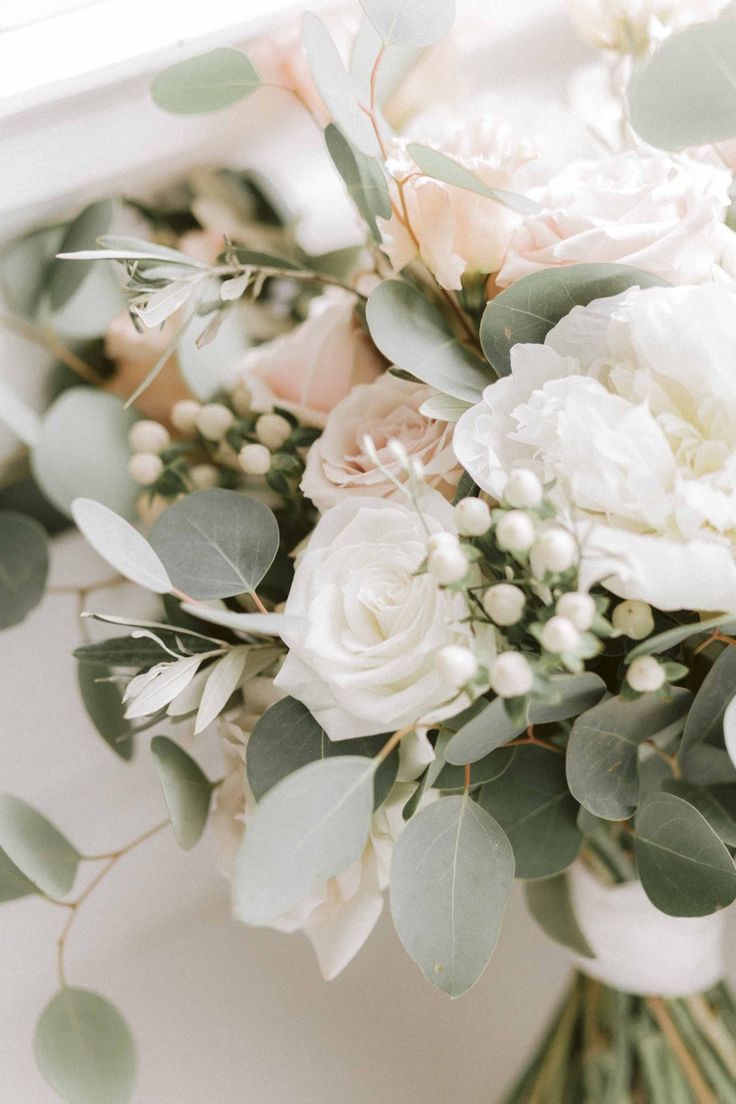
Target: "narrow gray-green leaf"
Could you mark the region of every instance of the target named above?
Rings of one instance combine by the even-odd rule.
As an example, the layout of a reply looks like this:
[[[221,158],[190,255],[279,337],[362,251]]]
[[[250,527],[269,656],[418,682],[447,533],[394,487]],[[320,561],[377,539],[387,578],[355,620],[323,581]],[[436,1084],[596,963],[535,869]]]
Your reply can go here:
[[[320,95],[333,120],[350,143],[363,153],[373,157],[379,152],[377,139],[370,120],[358,103],[355,89],[335,44],[323,22],[314,13],[306,12],[302,21],[302,39],[310,72]]]
[[[736,630],[736,621],[733,614],[722,614],[701,621],[697,620],[665,631],[649,637],[641,642],[627,654],[626,661],[627,665],[640,656],[666,652],[688,639],[697,635],[706,635],[715,629],[720,629],[726,633]]]
[[[270,566],[278,549],[279,531],[273,512],[262,503],[237,492],[220,489],[198,491],[175,503],[158,520],[151,533],[150,542],[162,561],[174,586],[194,599],[223,598],[254,591]]]
[[[172,588],[172,584],[160,559],[147,540],[128,522],[106,506],[90,499],[78,498],[72,504],[72,516],[78,528],[95,551],[122,575],[143,588],[159,594],[168,593]]]
[[[136,1058],[134,1042],[127,1024],[112,1004],[97,993],[83,989],[66,987],[59,991],[42,1013],[37,1025],[33,1045],[36,1062],[43,1077],[66,1104],[128,1104],[132,1097],[136,1073]]]
[[[587,941],[578,923],[573,907],[567,875],[562,873],[553,877],[527,882],[524,887],[526,903],[531,914],[546,934],[556,942],[585,957],[593,958],[594,954]]]
[[[360,0],[363,9],[385,45],[393,45],[418,48],[430,46],[448,33],[453,26],[456,10],[455,0]]]
[[[108,229],[112,218],[113,208],[112,201],[108,199],[92,204],[84,209],[69,226],[62,239],[59,248],[59,253],[69,253],[94,248],[98,240]],[[71,263],[58,257],[51,264],[48,279],[48,287],[51,306],[54,311],[58,311],[69,301],[89,275],[94,262]]]
[[[42,892],[57,896],[65,896],[73,886],[80,856],[68,839],[48,820],[25,802],[11,795],[3,794],[0,798],[0,846],[10,859]]]
[[[177,840],[184,850],[189,850],[197,843],[201,836],[207,821],[212,790],[212,784],[198,765],[181,747],[167,737],[157,735],[151,742],[151,748],[173,830]]]
[[[629,266],[603,263],[599,264],[579,264],[542,270],[523,277],[488,303],[483,314],[480,330],[481,344],[486,357],[499,375],[508,375],[511,369],[511,348],[518,343],[543,344],[548,332],[577,305],[586,305],[596,299],[614,296],[635,285],[640,287],[661,286],[664,282],[658,277]]]
[[[382,168],[377,160],[364,154],[359,149],[353,147],[334,124],[330,124],[325,131],[325,138],[328,150],[337,170],[340,174],[357,209],[369,227],[374,240],[380,244],[381,235],[376,222],[376,216],[388,219],[391,215],[391,206],[387,182]]]
[[[16,865],[4,851],[0,849],[0,905],[38,892],[38,888]]]
[[[393,364],[445,394],[473,403],[479,401],[483,390],[493,378],[487,365],[467,349],[454,337],[441,313],[421,292],[402,280],[387,280],[380,284],[369,297],[366,314],[370,334],[378,348]]]
[[[268,925],[321,887],[329,879],[349,867],[361,854],[368,835],[373,807],[373,784],[374,764],[359,756],[342,756],[309,763],[282,780],[265,795],[252,816],[237,861],[234,890],[236,916],[250,925]]]
[[[514,748],[511,764],[496,780],[484,785],[478,801],[497,821],[506,833],[514,851],[517,877],[528,879],[548,877],[566,868],[577,856],[582,840],[576,821],[578,807],[566,784],[564,756],[542,748],[531,746]]]
[[[492,817],[466,795],[441,798],[414,815],[400,836],[392,857],[390,892],[391,909],[395,927],[404,946],[428,980],[455,998],[470,989],[482,974],[494,950],[514,873],[514,859],[510,842]]]
[[[462,189],[470,191],[483,197],[501,204],[523,215],[532,214],[542,209],[537,202],[520,195],[503,190],[491,188],[472,172],[456,161],[431,147],[411,142],[406,149],[422,173],[432,178]]]
[[[49,564],[46,532],[38,522],[31,518],[15,512],[1,511],[0,516],[0,629],[5,629],[21,622],[43,597]]]
[[[200,702],[195,723],[195,735],[202,731],[222,712],[231,696],[239,686],[243,674],[248,653],[248,648],[244,646],[231,649],[209,669],[209,673]]]
[[[635,849],[639,875],[644,889],[653,904],[663,912],[675,916],[703,916],[727,906],[736,898],[736,868],[727,848],[701,813],[680,797],[670,793],[659,793],[646,798],[637,813]]]
[[[705,818],[722,841],[730,847],[736,847],[736,783],[717,783],[705,786],[700,786],[685,782],[679,779],[670,778],[664,782],[663,789],[680,797],[698,810]]]
[[[126,761],[133,756],[134,746],[131,723],[125,716],[121,689],[118,683],[110,681],[111,671],[107,661],[79,661],[77,672],[79,690],[87,713],[97,731],[117,756]],[[158,661],[167,657],[163,652]]]
[[[720,747],[724,745],[724,717],[728,706],[736,694],[736,648],[727,645],[719,656],[699,688],[688,716],[678,754],[683,771],[687,771],[689,758],[696,746],[705,743]]]
[[[249,58],[239,50],[221,47],[177,63],[164,70],[155,77],[151,87],[152,97],[157,106],[168,112],[185,115],[207,113],[223,109],[248,97],[261,86],[261,79]]]
[[[89,644],[79,645],[72,654],[83,664],[105,664],[111,667],[139,669],[149,667],[172,658],[162,645],[183,656],[192,652],[212,650],[218,642],[190,635],[172,626],[167,629],[162,628],[150,636],[132,634],[128,636],[119,636]]]
[[[644,741],[681,726],[692,701],[688,691],[676,687],[668,701],[650,693],[632,701],[626,701],[618,697],[603,701],[579,717],[573,725],[566,756],[568,785],[573,796],[593,814],[604,819],[617,820],[628,818],[636,807],[639,789],[638,772],[638,749]]]

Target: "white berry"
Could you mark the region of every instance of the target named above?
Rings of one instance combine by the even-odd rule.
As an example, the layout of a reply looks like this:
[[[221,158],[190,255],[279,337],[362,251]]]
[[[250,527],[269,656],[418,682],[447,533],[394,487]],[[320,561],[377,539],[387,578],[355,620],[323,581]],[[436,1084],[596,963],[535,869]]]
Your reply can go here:
[[[441,530],[436,532],[431,533],[427,539],[427,546],[431,552],[443,548],[448,548],[455,549],[459,548],[460,543],[456,534],[445,530]]]
[[[542,579],[547,573],[556,574],[561,574],[567,571],[577,563],[578,557],[578,547],[574,537],[566,530],[560,527],[552,527],[542,532],[534,543],[531,552],[530,561],[533,572],[538,579]]]
[[[513,469],[509,476],[504,491],[504,498],[510,506],[524,508],[537,508],[543,500],[544,490],[541,482],[535,474],[527,469]]]
[[[271,464],[271,453],[263,444],[247,444],[241,448],[238,457],[239,463],[242,469],[246,474],[260,476],[264,475],[270,470]]]
[[[520,652],[508,651],[500,655],[494,662],[490,671],[490,686],[500,698],[511,698],[523,696],[531,691],[534,681],[534,677],[532,669],[525,657]]]
[[[428,560],[428,570],[439,584],[446,585],[457,582],[464,578],[468,570],[468,559],[458,543],[455,547],[449,545],[441,546],[430,553]]]
[[[229,408],[219,403],[210,403],[204,405],[199,412],[196,423],[198,431],[207,439],[213,441],[220,441],[233,425],[236,417]]]
[[[160,453],[170,442],[170,435],[165,426],[154,420],[144,419],[134,423],[128,434],[128,442],[132,451],[139,453]]]
[[[197,420],[202,407],[200,403],[194,400],[185,399],[177,402],[173,407],[171,413],[171,420],[176,429],[185,434],[193,434],[197,425]]]
[[[128,471],[132,479],[141,486],[148,486],[154,483],[163,473],[164,465],[159,456],[155,453],[139,452],[132,456],[128,464]]]
[[[244,416],[250,413],[251,409],[251,394],[248,388],[244,384],[239,384],[232,393],[231,400],[233,406],[238,415]]]
[[[211,489],[219,485],[219,473],[217,468],[211,464],[203,463],[194,466],[190,469],[189,474],[190,479],[194,487],[199,490]]]
[[[654,629],[654,620],[651,608],[647,603],[636,600],[627,600],[617,605],[612,614],[612,622],[615,629],[622,634],[639,641],[650,635]]]
[[[500,583],[489,588],[483,596],[482,603],[486,613],[498,626],[510,626],[515,624],[521,619],[526,602],[525,594],[520,588],[512,584]]]
[[[661,688],[667,679],[664,669],[658,661],[652,656],[642,656],[632,661],[627,672],[627,680],[632,689],[640,693],[654,692]]]
[[[562,595],[558,600],[556,606],[556,612],[570,621],[581,632],[585,632],[592,626],[596,613],[596,607],[594,599],[586,592],[569,592]]]
[[[435,664],[439,676],[447,683],[454,688],[460,688],[472,679],[477,672],[477,661],[471,650],[461,645],[448,645],[439,650],[436,657]]]
[[[520,510],[512,510],[504,515],[499,521],[496,527],[496,537],[499,547],[505,550],[515,552],[525,552],[532,546],[535,536],[535,528],[533,518],[527,513]]]
[[[489,505],[484,501],[475,497],[466,497],[459,501],[454,508],[457,527],[460,534],[467,537],[478,537],[487,533],[491,525],[491,515]]]
[[[281,415],[274,413],[261,415],[257,420],[255,430],[259,442],[272,451],[278,450],[291,435],[292,427],[288,420]]]
[[[565,654],[575,649],[580,641],[580,632],[567,617],[556,615],[545,623],[540,635],[541,644],[546,650],[555,654]]]

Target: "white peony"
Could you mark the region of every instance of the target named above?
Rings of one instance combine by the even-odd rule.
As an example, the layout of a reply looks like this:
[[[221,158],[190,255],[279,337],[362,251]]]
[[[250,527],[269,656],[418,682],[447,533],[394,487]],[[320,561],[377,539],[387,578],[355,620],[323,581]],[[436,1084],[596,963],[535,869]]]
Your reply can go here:
[[[459,470],[451,444],[452,428],[449,423],[426,418],[420,412],[421,404],[435,393],[430,387],[403,380],[389,374],[385,374],[373,383],[358,386],[329,412],[324,433],[310,449],[301,488],[322,513],[346,496],[358,494],[389,498],[400,493],[393,482],[377,467],[364,448],[363,439],[366,434],[372,439],[383,467],[402,483],[407,478],[401,463],[389,447],[390,440],[398,440],[410,458],[419,460],[423,466],[427,482],[450,495],[456,484]]]
[[[456,427],[454,443],[459,460],[484,490],[500,497],[510,470],[518,466],[534,469],[545,481],[555,481],[551,494],[563,515],[579,524],[588,574],[603,578],[615,593],[663,608],[736,612],[736,291],[728,284],[697,287],[637,289],[575,309],[549,332],[544,345],[516,345],[512,351],[512,374],[487,387],[481,402],[463,415]]]
[[[577,161],[529,195],[543,206],[540,213],[525,217],[515,230],[502,268],[495,281],[502,288],[539,269],[579,263],[610,262],[638,267],[674,284],[701,283],[711,278],[730,247],[735,234],[723,224],[729,201],[730,173],[726,169],[683,156],[674,158],[664,155],[643,156],[632,150],[596,161]]]
[[[290,650],[275,684],[304,703],[332,739],[347,739],[435,721],[454,714],[469,704],[467,696],[442,683],[434,666],[438,650],[448,644],[471,646],[483,664],[493,655],[493,629],[482,627],[476,636],[468,622],[464,595],[440,587],[429,572],[417,573],[427,554],[427,534],[416,511],[399,501],[350,496],[323,515],[296,564],[295,576],[285,609],[298,626],[286,628],[282,636]],[[455,531],[453,509],[438,492],[427,491],[420,500],[424,524],[430,532]]]
[[[682,30],[690,25],[715,20],[729,4],[731,0],[567,0],[569,14],[579,36],[591,45],[624,53],[640,53],[669,34]]]

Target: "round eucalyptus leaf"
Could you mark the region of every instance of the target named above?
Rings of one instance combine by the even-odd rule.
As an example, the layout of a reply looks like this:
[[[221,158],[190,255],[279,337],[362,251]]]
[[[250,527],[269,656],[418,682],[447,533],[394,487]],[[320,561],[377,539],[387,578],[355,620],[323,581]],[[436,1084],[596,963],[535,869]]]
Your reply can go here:
[[[377,160],[364,154],[359,150],[353,147],[334,124],[330,124],[325,131],[325,138],[328,150],[337,170],[340,174],[358,211],[369,227],[374,240],[380,244],[381,235],[376,222],[377,217],[388,219],[391,215],[391,205],[387,182],[382,168]]]
[[[483,183],[481,179],[458,162],[431,147],[411,142],[407,147],[407,151],[422,173],[432,178],[462,189],[470,191],[483,197],[499,203],[523,215],[536,213],[541,209],[539,203],[524,196],[499,189],[494,189]]]
[[[322,21],[314,13],[306,12],[302,20],[302,40],[310,72],[320,96],[333,120],[347,140],[365,155],[374,156],[380,152],[377,139],[371,121],[358,104],[355,87],[344,65],[333,39]]]
[[[63,226],[56,225],[35,230],[4,245],[0,253],[0,286],[7,304],[14,313],[26,318],[34,318],[44,290],[55,255],[59,251],[65,230]]]
[[[83,989],[65,987],[58,992],[42,1013],[37,1025],[34,1040],[34,1054],[40,1073],[66,1104],[127,1104],[132,1099],[136,1070],[135,1046],[128,1025],[112,1004],[97,993]]]
[[[66,837],[46,818],[20,799],[8,794],[1,794],[0,799],[0,846],[15,866],[43,892],[56,896],[63,896],[69,892],[74,882],[80,855]]]
[[[502,698],[495,698],[492,702],[473,707],[467,713],[468,718],[451,737],[445,749],[445,758],[448,763],[460,766],[474,763],[522,733],[527,726],[525,719],[518,723],[510,720]]]
[[[200,839],[207,822],[212,791],[212,784],[196,762],[175,742],[164,736],[156,736],[151,742],[151,749],[175,836],[183,850],[190,850]]]
[[[726,634],[736,633],[736,621],[733,614],[722,614],[703,620],[698,619],[651,636],[635,646],[627,655],[625,661],[627,665],[640,656],[666,652],[694,636],[701,635],[706,636],[714,629],[719,628]]]
[[[722,651],[704,679],[696,695],[687,719],[678,755],[683,770],[687,775],[694,750],[703,743],[722,748],[725,740],[726,748],[733,760],[733,711],[731,704],[736,694],[736,648],[729,646]]]
[[[428,47],[450,32],[455,19],[456,9],[455,0],[425,0],[421,3],[411,0],[360,0],[363,10],[382,40],[387,45],[397,45],[409,47]]]
[[[151,89],[152,97],[157,106],[171,113],[187,115],[207,113],[223,109],[248,97],[261,86],[261,80],[253,64],[246,55],[237,49],[220,47],[177,63],[164,70],[155,77]]]
[[[109,198],[89,205],[74,219],[65,232],[58,249],[58,253],[71,253],[95,248],[99,239],[109,229],[113,213],[113,204]],[[60,259],[57,257],[52,263],[48,278],[48,288],[50,303],[53,310],[58,312],[78,290],[93,270],[93,262]]]
[[[680,797],[700,812],[727,846],[736,848],[736,783],[731,782],[706,785],[696,785],[673,778],[667,778],[661,788]]]
[[[33,519],[14,512],[2,511],[0,515],[0,629],[5,629],[21,622],[43,597],[49,567],[47,534],[41,525]]]
[[[531,702],[528,713],[528,719],[531,724],[544,724],[570,719],[590,709],[602,699],[606,692],[606,686],[603,680],[593,672],[583,672],[579,674],[568,674],[552,675],[550,679],[550,695],[547,699]]]
[[[105,661],[90,662],[78,662],[77,675],[79,691],[87,714],[98,733],[116,755],[125,761],[132,759],[134,744],[130,721],[126,720],[121,688],[117,682],[110,681],[111,671],[109,666]],[[160,659],[168,659],[167,653],[161,653]]]
[[[21,898],[38,892],[38,887],[16,866],[5,852],[0,849],[0,904]]]
[[[277,522],[271,510],[262,503],[241,493],[220,489],[198,491],[174,503],[156,522],[150,537],[150,542],[163,564],[174,587],[195,599],[211,599],[224,598],[254,591],[268,570],[278,549],[279,533]]]
[[[561,873],[551,877],[527,882],[524,887],[526,904],[531,914],[545,933],[556,942],[583,956],[593,958],[594,954],[579,926],[572,902],[567,874]]]
[[[122,575],[143,588],[159,594],[168,593],[172,588],[172,584],[159,558],[149,543],[131,524],[104,505],[91,499],[79,498],[72,503],[72,516],[78,528],[95,551]]]
[[[104,338],[113,319],[126,309],[126,301],[122,287],[124,276],[121,268],[109,260],[91,262],[86,278],[59,309],[52,311],[49,299],[44,299],[40,302],[37,320],[40,325],[49,327],[60,337],[70,342],[85,341]],[[59,259],[58,263],[73,265],[85,270],[86,262]]]

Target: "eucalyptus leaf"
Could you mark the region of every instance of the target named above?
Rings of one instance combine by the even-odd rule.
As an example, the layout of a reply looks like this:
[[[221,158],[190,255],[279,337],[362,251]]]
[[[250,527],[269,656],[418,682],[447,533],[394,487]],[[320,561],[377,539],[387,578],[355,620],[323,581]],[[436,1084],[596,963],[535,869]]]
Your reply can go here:
[[[687,773],[690,758],[695,747],[701,744],[711,744],[718,747],[724,747],[724,720],[727,708],[736,694],[736,648],[728,645],[720,654],[703,681],[695,697],[686,723],[678,756],[683,771]]]
[[[665,631],[647,638],[638,644],[627,654],[626,663],[630,664],[634,659],[644,655],[666,652],[694,636],[699,635],[706,635],[716,629],[720,629],[726,633],[736,630],[736,620],[732,614],[722,614],[703,620],[697,620]]]
[[[487,365],[467,349],[454,337],[441,313],[421,292],[402,280],[387,280],[380,284],[369,297],[366,312],[367,322],[372,339],[379,349],[393,364],[447,395],[471,403],[478,402],[485,387],[493,378]]]
[[[511,764],[514,748],[500,748],[472,763],[470,770],[470,788],[494,781],[504,774]],[[435,778],[431,779],[429,784],[438,789],[448,791],[459,791],[465,789],[465,766],[461,766],[445,763]]]
[[[700,786],[688,783],[678,779],[670,778],[665,781],[663,789],[680,797],[699,811],[724,843],[730,847],[736,847],[736,783],[725,783]]]
[[[4,851],[0,849],[0,905],[39,892],[38,888],[16,865]]]
[[[66,837],[48,820],[25,802],[9,794],[1,794],[0,799],[0,847],[16,867],[44,893],[62,897],[69,892],[74,882],[80,855]]]
[[[376,764],[358,756],[342,756],[310,762],[275,785],[259,802],[249,823],[237,861],[234,884],[235,913],[238,918],[252,925],[268,925],[321,887],[325,881],[346,869],[360,856],[368,836],[373,808],[373,777]]]
[[[644,800],[637,814],[635,846],[637,866],[643,888],[654,905],[666,914],[676,916],[704,916],[728,905],[736,898],[736,868],[727,848],[702,814],[682,798],[671,793],[657,793]]]
[[[391,215],[391,205],[387,182],[382,167],[375,158],[367,156],[358,149],[353,147],[334,124],[330,124],[325,131],[325,139],[330,156],[361,216],[368,225],[375,241],[380,243],[382,239],[376,220],[377,216],[388,220]]]
[[[363,153],[373,157],[379,152],[378,142],[370,120],[357,102],[356,91],[333,40],[323,22],[314,13],[306,12],[302,20],[302,40],[310,72],[318,92],[334,122],[348,141]]]
[[[91,499],[77,498],[72,504],[72,516],[77,526],[90,545],[120,574],[143,588],[159,594],[168,593],[172,588],[172,584],[161,561],[149,543],[131,524],[104,505]]]
[[[455,160],[428,146],[411,142],[407,147],[407,151],[422,173],[432,178],[462,189],[470,191],[485,198],[499,203],[523,215],[536,213],[542,209],[538,203],[524,196],[487,186],[480,178]]]
[[[127,1104],[132,1100],[136,1069],[135,1046],[129,1029],[119,1012],[105,998],[89,990],[63,987],[45,1009],[37,1024],[33,1046],[36,1062],[42,1075],[62,1100],[70,1104]]]
[[[460,418],[472,406],[468,402],[445,395],[437,394],[425,400],[420,407],[420,413],[427,418],[456,423]]]
[[[408,47],[428,47],[450,32],[455,19],[456,9],[455,0],[381,0],[360,0],[362,8],[385,45],[398,45]]]
[[[596,705],[606,693],[606,684],[596,673],[586,671],[579,674],[569,674],[551,675],[549,696],[542,700],[531,701],[528,711],[529,724],[546,724],[570,719],[579,715]]]
[[[232,648],[208,669],[209,673],[202,695],[195,723],[195,735],[204,730],[222,711],[241,682],[249,649],[243,646]]]
[[[0,630],[8,628],[21,622],[36,607],[43,597],[49,564],[46,532],[38,522],[31,518],[15,512],[0,511]]]
[[[157,106],[171,113],[188,115],[207,113],[224,109],[248,97],[260,87],[262,82],[253,64],[247,56],[238,49],[219,47],[206,53],[192,57],[168,67],[156,76],[151,87],[151,95]]]
[[[185,850],[191,849],[201,837],[207,822],[213,785],[192,757],[173,741],[164,736],[156,736],[151,742],[151,748],[173,830],[179,844]]]
[[[241,613],[223,608],[219,609],[192,602],[182,602],[182,609],[204,621],[242,633],[271,636],[280,636],[285,628],[301,623],[299,619],[291,615],[280,613]]]
[[[588,811],[601,818],[613,820],[628,819],[636,806],[639,792],[638,765],[639,746],[645,741],[681,727],[692,700],[688,690],[673,688],[669,701],[650,693],[630,702],[617,697],[603,701],[577,718],[571,732],[566,755],[568,785],[572,794]]]
[[[451,738],[445,750],[445,757],[448,763],[458,765],[474,763],[521,734],[526,727],[526,722],[516,723],[509,718],[503,699],[496,698],[472,716]]]
[[[511,370],[511,348],[520,343],[543,344],[547,333],[577,305],[584,306],[594,300],[615,296],[633,286],[643,287],[662,286],[664,282],[658,277],[626,265],[601,263],[597,264],[578,264],[542,270],[521,278],[489,302],[484,311],[480,329],[481,344],[486,357],[498,375],[508,375]]]
[[[695,145],[707,145],[736,136],[736,24],[728,19],[693,26],[667,38],[645,64],[635,69],[628,89],[630,122],[639,135],[648,143],[662,149],[676,150]]]
[[[85,709],[97,732],[120,758],[127,761],[131,759],[134,751],[134,743],[131,723],[126,719],[120,686],[116,683],[109,681],[111,674],[110,666],[104,661],[84,661],[78,663],[77,676],[79,689]]]
[[[96,245],[98,240],[109,228],[113,212],[112,200],[107,199],[92,204],[85,208],[68,227],[59,245],[59,253],[69,253],[92,248]],[[59,311],[75,294],[91,272],[91,263],[72,263],[58,257],[52,262],[48,277],[48,289],[51,307],[55,311]]]
[[[526,903],[530,913],[545,933],[557,943],[584,957],[593,958],[594,954],[587,941],[578,923],[574,910],[567,875],[562,873],[552,877],[528,882],[524,886]]]
[[[194,599],[223,598],[254,591],[272,563],[279,545],[278,525],[271,510],[261,502],[234,491],[212,489],[193,493],[173,504],[157,521],[151,533],[150,542],[162,561],[174,586]]]
[[[583,838],[576,822],[578,805],[569,792],[566,780],[564,756],[540,747],[525,746],[515,748],[509,766],[497,779],[482,786],[479,802],[501,826],[511,843],[514,853],[517,877],[528,879],[547,877],[567,868],[577,855]]]
[[[60,225],[52,225],[34,230],[3,245],[0,251],[0,288],[9,308],[16,314],[24,318],[33,319],[38,309],[54,258],[60,247],[66,228]]]
[[[393,920],[403,945],[428,980],[455,998],[473,986],[483,972],[495,947],[514,872],[514,860],[511,845],[500,827],[487,812],[466,795],[445,797],[427,806],[411,818],[397,842],[391,864],[390,897]]]

